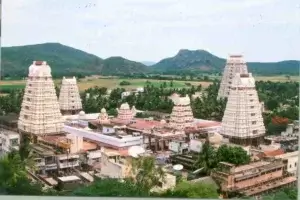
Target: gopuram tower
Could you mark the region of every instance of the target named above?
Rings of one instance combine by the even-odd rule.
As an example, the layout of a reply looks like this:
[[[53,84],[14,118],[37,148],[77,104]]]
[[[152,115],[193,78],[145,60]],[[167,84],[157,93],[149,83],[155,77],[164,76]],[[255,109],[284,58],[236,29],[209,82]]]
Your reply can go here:
[[[229,89],[232,83],[232,79],[233,79],[236,73],[245,74],[249,73],[248,72],[247,66],[244,60],[242,55],[231,55],[227,61],[223,74],[218,93],[218,99],[223,98],[227,98],[229,94]]]
[[[63,115],[74,114],[78,114],[82,109],[82,104],[76,79],[75,77],[71,78],[67,78],[63,77],[62,83],[60,91],[59,99],[59,103],[61,112]]]
[[[63,119],[59,107],[58,99],[57,98],[54,84],[52,79],[50,66],[44,61],[34,61],[32,65],[29,68],[29,73],[27,81],[19,118],[18,123],[18,128],[22,135],[27,135],[34,136],[35,141],[38,136],[43,135],[56,134],[61,132],[63,127]]]
[[[265,127],[263,121],[262,113],[259,101],[257,92],[255,86],[255,81],[251,73],[245,74],[238,74],[233,78],[227,102],[226,107],[222,121],[221,133],[224,137],[229,138],[229,141],[233,143],[246,146],[250,145],[257,146],[260,142],[265,134]]]
[[[190,99],[188,95],[184,96],[186,97],[180,97],[178,96],[174,97],[173,102],[174,102],[174,106],[171,113],[170,118],[169,126],[174,128],[178,130],[182,130],[188,127],[192,127],[193,126],[192,124],[194,120],[193,114],[190,103]]]

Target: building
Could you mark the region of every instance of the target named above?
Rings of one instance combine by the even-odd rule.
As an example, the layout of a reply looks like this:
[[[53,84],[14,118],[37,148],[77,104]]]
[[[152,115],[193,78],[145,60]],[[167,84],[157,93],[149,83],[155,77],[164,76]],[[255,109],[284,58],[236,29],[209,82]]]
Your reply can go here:
[[[190,103],[190,99],[188,95],[187,95],[184,97],[173,96],[174,108],[173,106],[172,112],[170,116],[170,119],[169,126],[173,128],[178,130],[182,130],[188,127],[193,127],[194,118]]]
[[[128,152],[126,151],[114,151],[106,149],[102,149],[101,164],[101,172],[100,172],[103,177],[114,178],[122,179],[131,177],[133,176],[131,163],[128,157]]]
[[[61,132],[63,127],[63,119],[60,110],[58,100],[56,94],[55,87],[52,79],[51,70],[50,66],[44,61],[34,61],[32,65],[29,68],[29,73],[27,81],[20,114],[18,122],[18,129],[23,133],[27,133],[35,135],[42,135],[55,134]]]
[[[247,74],[240,74],[238,72],[232,82],[227,102],[226,107],[222,121],[222,125],[220,133],[225,137],[229,138],[229,141],[236,144],[245,145],[252,145],[256,146],[260,144],[265,134],[265,128],[263,123],[263,119],[257,92],[255,86],[255,81],[251,73]]]
[[[275,158],[282,159],[285,165],[287,172],[288,172],[292,174],[297,177],[298,177],[298,161],[299,151],[294,151],[296,152],[291,152],[283,154],[276,156],[275,157]]]
[[[227,61],[226,66],[225,66],[221,82],[218,94],[218,98],[227,98],[229,94],[229,90],[231,86],[233,79],[234,78],[236,73],[245,74],[249,73],[248,72],[247,66],[244,60],[242,55],[231,55]]]
[[[4,129],[0,129],[0,139],[1,149],[0,149],[2,153],[7,153],[14,149],[15,150],[19,150],[20,140],[20,135],[16,132]],[[1,152],[0,154],[1,156]]]
[[[123,121],[129,121],[133,119],[136,113],[135,112],[135,107],[133,106],[131,110],[130,107],[128,103],[124,103],[119,107],[121,108],[117,109],[118,113],[117,119]]]
[[[62,84],[60,89],[59,100],[60,109],[63,115],[74,114],[78,114],[82,109],[82,104],[76,79],[75,77],[71,78],[67,78],[63,77]]]
[[[291,176],[286,173],[285,169],[285,165],[280,159],[276,160],[277,159],[268,161],[264,160],[260,161],[251,163],[247,165],[238,166],[234,166],[233,164],[222,162],[220,162],[218,168],[212,172],[211,176],[219,183],[221,187],[221,191],[224,193],[236,192],[244,194],[246,196],[253,196],[260,195],[266,192],[277,189],[282,187],[286,187],[291,185],[295,185],[297,180],[296,177]]]

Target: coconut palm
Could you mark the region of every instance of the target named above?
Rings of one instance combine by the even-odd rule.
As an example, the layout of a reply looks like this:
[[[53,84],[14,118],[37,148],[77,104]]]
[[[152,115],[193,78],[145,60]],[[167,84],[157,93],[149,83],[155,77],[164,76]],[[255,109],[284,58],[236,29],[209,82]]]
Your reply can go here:
[[[142,191],[145,191],[150,192],[151,189],[156,186],[161,182],[165,181],[165,173],[162,167],[156,165],[155,162],[156,162],[154,157],[140,157],[138,158],[133,158],[132,161],[132,166],[133,172],[135,176],[135,183],[140,187]]]

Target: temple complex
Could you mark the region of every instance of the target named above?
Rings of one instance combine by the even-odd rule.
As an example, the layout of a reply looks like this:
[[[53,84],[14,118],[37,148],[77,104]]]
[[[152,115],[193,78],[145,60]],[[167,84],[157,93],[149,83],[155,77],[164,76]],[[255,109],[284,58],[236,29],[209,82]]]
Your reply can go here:
[[[78,114],[82,109],[82,104],[76,79],[75,77],[71,78],[67,78],[63,77],[62,84],[60,89],[60,93],[59,98],[60,109],[63,115],[68,114]]]
[[[43,135],[54,134],[58,133],[62,131],[63,123],[63,119],[59,107],[58,99],[57,98],[54,84],[52,79],[51,70],[50,66],[44,61],[34,61],[32,65],[29,68],[29,75],[27,81],[20,114],[18,122],[18,129],[23,133],[27,133],[35,135]]]
[[[229,94],[229,90],[232,83],[232,79],[233,79],[236,73],[244,74],[248,73],[248,71],[246,63],[243,59],[243,56],[241,55],[231,55],[227,61],[226,66],[225,66],[218,94],[218,98],[227,98]]]
[[[173,99],[174,105],[170,118],[169,126],[173,128],[178,130],[182,130],[188,127],[192,127],[193,126],[192,124],[194,121],[193,113],[191,107],[190,103],[190,99],[188,95],[184,96],[186,97],[173,96]]]
[[[118,113],[117,119],[120,120],[125,121],[129,121],[133,119],[136,113],[135,113],[136,111],[134,105],[131,110],[130,107],[128,103],[124,103],[119,107],[121,108],[117,109]]]
[[[102,124],[109,124],[110,122],[110,120],[105,108],[102,108],[98,118],[99,123]]]
[[[245,74],[240,74],[238,73],[233,80],[231,86],[226,107],[222,121],[221,134],[225,137],[229,138],[230,142],[237,144],[246,145],[258,145],[265,134],[265,128],[263,122],[262,114],[260,106],[257,92],[255,86],[255,81],[251,73]]]

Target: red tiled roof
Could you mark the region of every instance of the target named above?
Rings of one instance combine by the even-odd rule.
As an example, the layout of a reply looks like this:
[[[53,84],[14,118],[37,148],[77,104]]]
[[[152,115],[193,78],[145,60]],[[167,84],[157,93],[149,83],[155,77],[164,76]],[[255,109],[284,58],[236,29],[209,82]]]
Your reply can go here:
[[[42,65],[43,63],[43,61],[35,61],[35,65]]]
[[[282,149],[276,149],[278,150],[268,151],[264,151],[263,153],[259,153],[257,156],[258,158],[269,157],[273,157],[284,154],[284,150]]]
[[[219,126],[221,125],[221,122],[212,121],[210,122],[201,122],[197,123],[197,127],[200,128],[206,128],[210,127]]]
[[[141,130],[145,129],[148,130],[146,129],[151,129],[155,127],[160,127],[161,125],[162,124],[158,121],[153,120],[149,121],[147,121],[142,119],[139,119],[135,120],[135,123],[129,124],[128,127],[137,129]]]

